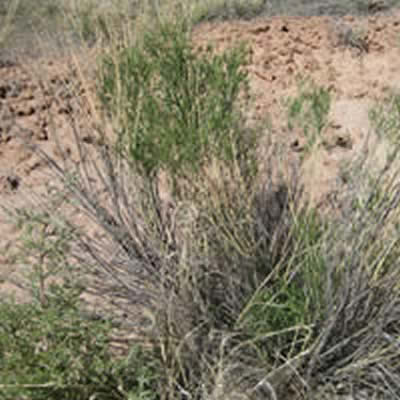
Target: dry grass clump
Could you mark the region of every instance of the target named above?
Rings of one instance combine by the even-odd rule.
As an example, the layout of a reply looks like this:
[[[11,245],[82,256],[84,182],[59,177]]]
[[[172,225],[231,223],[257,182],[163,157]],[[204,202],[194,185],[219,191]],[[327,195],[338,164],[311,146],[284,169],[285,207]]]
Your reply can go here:
[[[105,0],[99,1],[87,0],[81,1],[69,0],[65,1],[41,0],[33,2],[25,0],[0,1],[0,20],[2,28],[0,32],[0,56],[10,58],[48,56],[61,53],[73,48],[77,49],[83,45],[93,46],[97,42],[109,39],[111,27],[114,35],[127,26],[131,25],[141,10],[137,2],[125,1],[114,2]]]

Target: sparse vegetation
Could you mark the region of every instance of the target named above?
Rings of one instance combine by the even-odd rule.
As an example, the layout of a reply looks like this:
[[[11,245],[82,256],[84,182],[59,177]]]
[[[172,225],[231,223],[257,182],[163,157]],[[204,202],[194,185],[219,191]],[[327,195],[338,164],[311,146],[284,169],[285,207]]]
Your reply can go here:
[[[395,93],[387,97],[384,101],[383,101],[370,110],[370,119],[376,132],[380,135],[381,138],[386,138],[394,144],[397,144],[399,139],[400,110],[400,96]]]
[[[300,82],[298,93],[295,97],[287,99],[286,103],[288,112],[287,118],[289,131],[297,130],[306,137],[306,151],[311,151],[321,136],[324,128],[327,122],[327,117],[330,109],[331,99],[329,91],[324,88],[315,86],[312,82]]]
[[[367,397],[388,398],[399,392],[400,279],[399,258],[399,189],[395,181],[385,181],[385,191],[380,188],[386,173],[393,167],[394,157],[389,158],[379,177],[369,182],[361,200],[357,189],[363,182],[362,165],[347,170],[346,183],[334,214],[323,215],[306,203],[296,173],[287,180],[279,176],[279,160],[276,156],[260,160],[260,131],[246,122],[246,108],[249,103],[245,46],[219,54],[212,47],[194,50],[189,39],[193,22],[186,16],[166,23],[160,19],[140,37],[114,36],[105,19],[84,15],[78,31],[89,41],[101,31],[110,46],[99,59],[97,99],[102,108],[87,124],[96,138],[91,147],[79,140],[82,124],[74,124],[80,163],[61,163],[30,143],[26,145],[47,163],[57,179],[56,191],[33,209],[7,209],[25,231],[18,256],[33,267],[33,274],[20,284],[32,293],[32,304],[0,303],[0,394],[6,398],[37,399],[140,399],[144,400],[211,399],[320,398],[362,391]],[[313,85],[300,88],[299,95],[288,100],[288,129],[302,129],[310,152],[324,129],[331,102],[329,91]],[[113,331],[135,333],[127,353],[118,358],[111,350]],[[378,130],[394,132],[399,121],[397,99],[385,118],[374,115]],[[264,4],[236,2],[229,5],[240,15]],[[102,300],[96,314],[82,301],[85,294]],[[205,12],[191,17],[207,19]],[[90,228],[81,221],[90,220]]]
[[[65,399],[70,398],[86,400],[90,398],[105,399],[126,399],[137,398],[149,400],[155,398],[157,367],[143,349],[133,347],[130,355],[123,360],[114,359],[109,349],[110,324],[106,321],[93,319],[88,313],[86,317],[79,305],[79,291],[74,291],[59,285],[53,285],[48,289],[49,299],[46,306],[42,306],[38,299],[30,304],[18,304],[10,302],[0,303],[1,320],[0,325],[0,397],[10,399]]]

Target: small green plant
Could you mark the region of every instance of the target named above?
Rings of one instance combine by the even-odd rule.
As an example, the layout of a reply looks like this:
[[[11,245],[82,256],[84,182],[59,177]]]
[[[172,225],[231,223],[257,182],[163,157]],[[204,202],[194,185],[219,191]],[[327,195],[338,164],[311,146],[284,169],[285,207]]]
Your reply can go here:
[[[317,87],[313,84],[308,82],[301,82],[298,95],[287,100],[286,104],[288,111],[288,129],[291,131],[295,129],[300,129],[304,134],[307,140],[307,150],[309,151],[314,147],[324,128],[327,121],[327,116],[329,112],[331,103],[331,97],[329,91],[326,89],[321,87]]]
[[[400,95],[394,93],[374,107],[370,109],[369,113],[369,117],[375,132],[381,138],[388,138],[395,144],[399,143],[400,113]]]
[[[61,220],[55,216],[51,216],[51,212],[56,213],[62,201],[63,197],[59,192],[55,196],[51,197],[46,210],[41,209],[31,210],[27,208],[17,210],[15,213],[10,215],[13,219],[17,227],[22,230],[14,256],[14,261],[29,266],[21,275],[19,285],[28,291],[35,300],[39,301],[43,307],[47,304],[50,293],[48,290],[49,285],[56,280],[62,280],[75,288],[78,288],[79,275],[77,269],[68,261],[69,246],[73,237],[73,231],[63,224]]]
[[[91,323],[80,318],[75,307],[68,307],[62,302],[54,303],[43,309],[37,304],[21,304],[3,303],[0,307],[1,320],[0,325],[0,393],[8,398],[22,398],[27,395],[30,399],[48,398],[52,399],[69,397],[79,399],[86,399],[98,390],[97,386],[101,381],[99,374],[105,368],[107,342],[105,326]]]
[[[205,162],[213,158],[223,161],[231,161],[245,151],[244,142],[251,143],[252,139],[250,133],[245,137],[242,130],[237,129],[240,113],[236,106],[240,94],[247,90],[247,75],[243,67],[246,62],[246,51],[243,46],[219,55],[215,54],[210,46],[203,51],[195,51],[190,43],[189,32],[184,23],[161,26],[160,30],[153,31],[146,34],[142,46],[129,47],[123,50],[116,58],[106,57],[103,61],[103,73],[100,95],[104,105],[116,116],[120,116],[121,129],[120,134],[120,146],[127,150],[130,159],[136,161],[148,175],[162,168],[174,174],[187,170],[196,170]]]
[[[293,240],[294,251],[287,263],[286,266],[278,265],[273,273],[273,278],[268,280],[267,284],[262,284],[250,301],[245,307],[245,311],[240,319],[244,322],[247,330],[256,336],[261,336],[269,337],[268,348],[274,348],[275,352],[286,359],[296,356],[310,345],[315,334],[316,323],[323,319],[325,310],[324,301],[324,287],[326,275],[326,269],[321,250],[324,226],[321,220],[314,211],[306,215],[297,217],[294,223]]]
[[[134,345],[128,357],[117,358],[111,354],[110,331],[114,327],[105,315],[99,316],[84,308],[81,298],[86,281],[81,272],[70,260],[70,246],[74,239],[74,230],[65,224],[59,209],[64,200],[63,191],[49,195],[45,210],[40,206],[35,210],[24,208],[15,210],[10,216],[22,230],[18,248],[15,255],[16,260],[28,266],[25,274],[18,281],[18,286],[26,290],[30,303],[20,304],[9,301],[0,302],[0,397],[8,398],[51,399],[69,398],[86,400],[90,398],[103,399],[132,399],[153,400],[157,397],[156,363],[150,352]]]
[[[44,308],[36,302],[29,304],[18,304],[7,302],[0,304],[0,398],[65,399],[69,398],[86,400],[90,398],[103,399],[155,399],[157,391],[155,365],[146,353],[138,348],[134,348],[130,356],[122,360],[114,359],[109,350],[109,336],[111,325],[105,321],[88,318],[79,309],[79,291],[71,297],[71,291],[67,288],[69,300],[65,301],[65,288],[55,285],[50,288],[50,300]]]

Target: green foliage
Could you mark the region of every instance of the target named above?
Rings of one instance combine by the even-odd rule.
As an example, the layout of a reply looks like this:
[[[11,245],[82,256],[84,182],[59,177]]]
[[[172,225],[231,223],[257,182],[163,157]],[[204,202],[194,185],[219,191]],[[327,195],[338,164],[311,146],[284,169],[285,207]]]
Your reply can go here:
[[[74,239],[74,230],[62,223],[62,216],[57,214],[63,192],[57,192],[48,202],[46,211],[22,209],[16,212],[15,219],[16,225],[23,229],[20,239],[21,248],[16,256],[17,260],[32,267],[21,284],[30,292],[33,298],[31,304],[0,303],[0,394],[7,398],[52,399],[134,399],[151,400],[157,396],[156,363],[149,353],[138,347],[134,347],[128,357],[118,359],[111,354],[109,337],[112,325],[107,321],[82,310],[80,298],[83,292],[83,286],[79,272],[69,260],[70,246]]]
[[[103,399],[155,399],[156,387],[155,365],[149,362],[149,357],[139,348],[132,350],[130,357],[122,360],[113,359],[109,351],[109,341],[110,323],[86,317],[79,311],[77,294],[66,302],[65,291],[60,285],[50,288],[54,295],[48,297],[52,300],[44,308],[36,303],[24,304],[4,303],[0,304],[0,395],[4,398],[55,399],[78,399],[86,400],[90,398]]]
[[[103,385],[109,380],[106,376],[108,367],[109,357],[107,353],[107,326],[81,318],[75,305],[67,307],[64,302],[55,302],[44,309],[35,304],[2,304],[0,310],[1,319],[0,326],[0,355],[1,363],[0,374],[2,386],[0,391],[9,398],[20,398],[27,395],[30,399],[54,398],[63,398],[86,399],[93,395],[109,390]]]
[[[400,94],[392,94],[378,105],[370,110],[369,114],[370,120],[372,124],[377,135],[381,138],[389,138],[393,143],[398,144],[399,142],[400,116]]]
[[[324,227],[321,220],[317,216],[315,212],[311,212],[305,215],[299,215],[294,222],[293,233],[293,252],[285,266],[278,266],[274,272],[274,279],[259,288],[247,306],[243,319],[245,320],[246,330],[257,337],[268,338],[268,347],[286,358],[295,356],[310,344],[310,340],[314,337],[316,324],[323,319],[325,310],[324,301],[324,285],[326,277],[326,268],[321,250],[322,238]]]
[[[316,87],[314,84],[306,82],[301,82],[298,95],[294,97],[290,97],[287,102],[288,114],[288,129],[291,131],[295,129],[300,129],[304,134],[307,140],[307,150],[311,150],[320,136],[327,121],[327,116],[330,110],[331,98],[329,91],[321,87]]]
[[[124,393],[127,400],[156,400],[160,398],[159,391],[160,382],[159,381],[159,355],[154,351],[147,350],[139,346],[133,346],[128,356],[119,362],[115,362],[114,373],[116,376],[121,377],[119,389]]]
[[[246,52],[243,46],[236,48],[221,55],[214,54],[210,46],[204,52],[196,51],[191,47],[188,29],[182,24],[163,26],[158,30],[146,34],[142,46],[128,47],[119,54],[117,59],[108,57],[103,60],[103,75],[100,96],[104,104],[113,114],[122,116],[122,129],[120,133],[120,142],[123,148],[127,147],[130,158],[138,162],[147,174],[163,168],[175,174],[190,169],[195,169],[208,159],[214,158],[229,162],[245,151],[243,131],[238,128],[240,112],[235,107],[241,92],[247,89],[247,75],[243,68],[246,61]],[[245,139],[251,143],[251,134]]]
[[[19,240],[20,249],[14,254],[15,261],[32,266],[25,272],[25,282],[24,287],[29,291],[33,297],[44,305],[48,297],[52,294],[47,291],[48,283],[55,278],[62,279],[70,284],[73,293],[79,289],[77,269],[68,261],[69,249],[70,244],[73,239],[73,233],[71,229],[62,224],[60,220],[51,214],[57,211],[61,193],[57,193],[47,204],[47,211],[26,209],[18,211],[15,217],[15,223],[22,231]],[[67,290],[62,294],[68,296]]]
[[[324,307],[324,286],[326,281],[327,271],[322,246],[325,240],[324,235],[328,230],[327,222],[318,214],[316,210],[312,210],[304,215],[299,215],[296,219],[294,226],[294,236],[296,239],[296,249],[291,262],[293,270],[298,269],[295,274],[294,280],[300,280],[302,289],[304,293],[306,301],[306,305],[305,310],[308,315],[308,321],[314,321],[323,317]]]

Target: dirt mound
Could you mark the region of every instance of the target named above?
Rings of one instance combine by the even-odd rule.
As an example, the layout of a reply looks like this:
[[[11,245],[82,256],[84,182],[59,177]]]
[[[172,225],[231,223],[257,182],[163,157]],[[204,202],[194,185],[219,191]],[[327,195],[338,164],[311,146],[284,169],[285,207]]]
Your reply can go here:
[[[322,207],[337,188],[337,180],[341,164],[365,150],[365,142],[371,130],[368,115],[371,106],[391,91],[398,89],[397,76],[400,66],[400,13],[385,16],[332,18],[328,17],[276,17],[247,22],[206,23],[196,28],[193,36],[196,46],[204,46],[210,41],[219,51],[244,40],[251,49],[251,61],[248,68],[254,105],[250,118],[263,122],[268,115],[273,126],[265,130],[282,143],[286,153],[302,159],[303,182],[314,204]],[[0,59],[0,202],[11,201],[16,204],[24,201],[23,188],[46,186],[42,175],[48,167],[21,143],[21,133],[48,152],[61,160],[66,157],[74,157],[73,143],[74,125],[71,126],[71,114],[75,122],[92,112],[84,100],[88,90],[82,83],[76,64],[67,59],[49,61],[41,58],[34,63],[18,64]],[[307,152],[307,138],[300,128],[287,129],[287,107],[282,100],[298,93],[300,78],[311,78],[316,85],[326,88],[332,98],[327,124],[312,152]],[[6,224],[4,215],[0,220],[0,245],[6,249],[11,247],[17,232]],[[7,251],[3,251],[0,271],[7,271]],[[89,143],[94,139],[81,131],[83,141]],[[372,139],[369,146],[376,147],[377,139]],[[90,64],[90,56],[85,55],[86,66]],[[384,159],[385,154],[380,154],[377,159]]]

